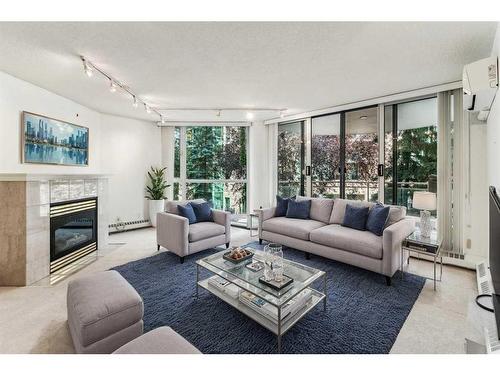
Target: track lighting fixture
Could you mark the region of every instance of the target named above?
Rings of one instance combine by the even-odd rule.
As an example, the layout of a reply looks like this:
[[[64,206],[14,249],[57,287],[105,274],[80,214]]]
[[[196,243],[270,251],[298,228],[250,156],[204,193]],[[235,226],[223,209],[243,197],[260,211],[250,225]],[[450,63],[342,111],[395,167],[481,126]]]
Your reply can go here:
[[[221,109],[217,110],[216,115],[218,117],[222,116],[221,115],[221,110],[219,110]]]
[[[83,64],[85,74],[90,77],[95,73],[99,74],[109,81],[110,86],[109,87],[110,92],[115,92],[119,89],[128,94],[134,99],[132,105],[135,109],[141,104],[143,104],[147,113],[151,113],[153,112],[161,118],[162,114],[156,109],[152,109],[149,105],[142,100],[127,86],[89,61],[83,56],[79,56]]]
[[[85,73],[88,77],[92,77],[93,73],[93,69],[92,68],[89,64],[85,59],[82,59],[84,67],[84,71]]]
[[[117,87],[116,83],[112,80],[110,80],[110,89],[109,87],[110,92],[114,93],[115,91],[116,93]]]
[[[161,124],[165,124],[165,118],[162,116],[160,116],[161,120]]]

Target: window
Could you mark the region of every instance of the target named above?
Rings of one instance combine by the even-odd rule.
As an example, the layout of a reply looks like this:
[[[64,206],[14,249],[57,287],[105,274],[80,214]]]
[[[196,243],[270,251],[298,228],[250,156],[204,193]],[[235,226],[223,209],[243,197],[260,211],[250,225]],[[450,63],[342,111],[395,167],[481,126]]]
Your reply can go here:
[[[193,126],[189,127],[176,127],[175,132],[174,171],[176,177],[174,183],[174,196],[178,199],[193,199],[202,198],[209,202],[216,209],[221,209],[233,213],[233,220],[240,222],[246,222],[247,205],[247,128],[234,126]]]
[[[295,123],[281,124],[278,127],[278,195],[288,197],[299,195],[304,195],[304,180],[302,171],[304,162],[303,141],[303,122],[293,122]]]
[[[420,211],[412,208],[412,199],[414,191],[428,191],[437,193],[437,98],[430,98],[385,107],[385,203],[407,206],[407,215],[418,216]]]

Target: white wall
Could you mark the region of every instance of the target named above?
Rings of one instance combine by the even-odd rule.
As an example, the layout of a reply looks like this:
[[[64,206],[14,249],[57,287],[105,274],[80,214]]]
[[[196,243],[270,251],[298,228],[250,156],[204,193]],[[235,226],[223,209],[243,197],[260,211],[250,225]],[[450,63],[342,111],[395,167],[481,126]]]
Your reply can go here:
[[[145,197],[145,187],[147,183],[147,172],[151,166],[161,167],[161,133],[160,128],[150,122],[102,114],[101,119],[101,173],[110,174],[109,183],[110,194],[109,199],[110,214],[109,219],[110,223],[116,222],[118,217],[122,221],[148,219],[148,203]]]
[[[100,173],[100,114],[63,97],[2,72],[0,74],[0,173],[59,173],[63,174],[94,173]],[[62,120],[89,128],[89,167],[82,167],[60,166],[21,163],[21,116],[23,110]]]
[[[488,184],[496,186],[498,190],[500,187],[500,110],[500,95],[498,92],[491,108],[487,123],[488,153]],[[491,56],[498,56],[500,53],[500,23],[496,33],[496,35],[491,54]]]
[[[46,90],[2,72],[0,73],[0,173],[37,173],[60,174],[83,174],[102,173],[111,175],[109,183],[109,222],[113,224],[118,216],[124,221],[143,219],[148,217],[147,202],[144,197],[144,190],[146,182],[146,173],[151,165],[161,166],[161,146],[160,129],[151,122],[142,121],[102,114]],[[84,126],[89,127],[89,167],[59,166],[21,163],[21,111],[33,112]]]

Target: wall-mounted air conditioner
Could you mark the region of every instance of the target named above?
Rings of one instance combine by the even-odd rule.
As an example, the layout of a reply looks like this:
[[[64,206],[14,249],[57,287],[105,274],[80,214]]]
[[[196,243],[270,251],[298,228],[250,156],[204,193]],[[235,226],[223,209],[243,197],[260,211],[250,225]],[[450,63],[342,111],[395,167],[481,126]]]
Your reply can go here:
[[[498,60],[496,56],[480,60],[465,66],[463,72],[464,108],[470,111],[475,111],[479,112],[478,118],[486,120],[498,87]]]

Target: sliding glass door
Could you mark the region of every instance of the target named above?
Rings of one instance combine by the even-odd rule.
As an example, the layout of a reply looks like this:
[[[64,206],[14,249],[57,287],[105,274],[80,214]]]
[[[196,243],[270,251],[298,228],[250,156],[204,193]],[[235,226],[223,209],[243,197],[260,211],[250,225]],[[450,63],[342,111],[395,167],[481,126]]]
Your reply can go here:
[[[277,145],[278,149],[277,172],[278,187],[277,192],[279,196],[289,197],[297,195],[304,195],[305,180],[303,171],[304,171],[305,150],[304,145],[304,121],[292,122],[294,123],[278,124],[278,140]]]
[[[343,198],[368,201],[382,201],[387,204],[393,204],[407,206],[409,215],[417,215],[418,211],[412,208],[413,193],[420,190],[437,192],[437,101],[436,96],[407,102],[369,107],[314,117],[308,120],[278,125],[278,195],[289,196],[306,193],[314,197]],[[304,160],[310,160],[310,166]]]
[[[331,115],[323,116],[313,118],[311,122],[311,193],[312,197],[323,197],[334,198],[341,197],[342,192],[341,183],[341,114],[335,114]]]
[[[316,117],[312,118],[311,125],[311,193],[313,197],[343,198],[374,201],[378,200],[378,184],[377,167],[379,163],[378,140],[378,107],[371,107],[351,111]]]
[[[379,163],[378,124],[377,107],[372,107],[363,109],[346,112],[345,117],[345,197],[348,199],[371,201],[377,202],[378,198],[378,182],[377,168]]]
[[[412,208],[413,192],[418,191],[427,191],[437,193],[437,98],[433,97],[414,101],[385,106],[385,195],[385,203],[406,206],[408,215],[418,215],[420,211]]]

